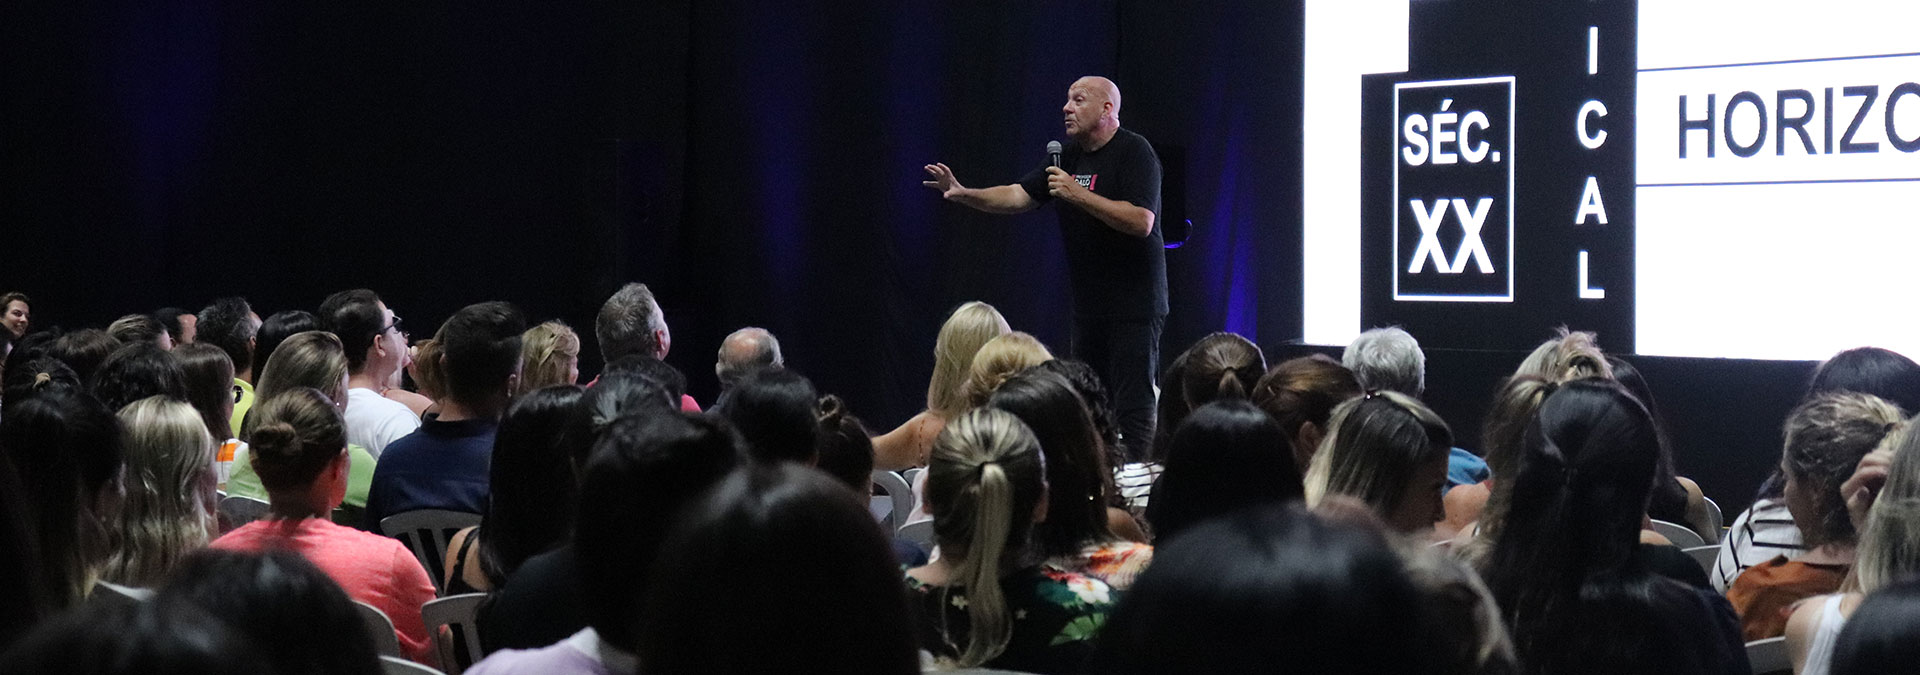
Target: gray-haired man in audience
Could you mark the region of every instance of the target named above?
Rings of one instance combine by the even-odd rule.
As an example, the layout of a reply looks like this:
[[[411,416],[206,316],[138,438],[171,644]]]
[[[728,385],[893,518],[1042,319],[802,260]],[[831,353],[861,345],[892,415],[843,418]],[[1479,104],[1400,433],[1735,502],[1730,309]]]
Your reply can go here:
[[[1367,330],[1353,340],[1342,353],[1342,362],[1353,374],[1363,389],[1369,391],[1389,390],[1419,398],[1424,394],[1426,358],[1416,339],[1398,326]],[[1470,451],[1456,447],[1451,449],[1448,471],[1449,487],[1477,483],[1489,478],[1491,474],[1484,460]]]
[[[724,339],[719,348],[715,369],[723,394],[735,384],[746,377],[763,370],[783,368],[784,364],[779,342],[772,334],[763,328],[747,327],[733,332]]]

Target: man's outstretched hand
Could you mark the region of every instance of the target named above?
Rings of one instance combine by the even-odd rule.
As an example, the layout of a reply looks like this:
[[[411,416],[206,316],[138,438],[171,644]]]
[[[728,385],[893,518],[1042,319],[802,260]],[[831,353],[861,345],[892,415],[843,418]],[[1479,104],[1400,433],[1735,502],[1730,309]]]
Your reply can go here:
[[[958,182],[951,169],[942,163],[934,163],[923,167],[932,179],[923,181],[923,185],[941,192],[943,198],[951,199],[958,193],[966,189]]]

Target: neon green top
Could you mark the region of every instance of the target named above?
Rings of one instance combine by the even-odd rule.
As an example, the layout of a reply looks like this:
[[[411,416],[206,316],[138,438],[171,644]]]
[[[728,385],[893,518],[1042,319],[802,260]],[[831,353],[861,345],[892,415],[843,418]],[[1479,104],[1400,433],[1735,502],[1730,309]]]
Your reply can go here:
[[[343,505],[356,508],[364,508],[375,467],[375,460],[367,450],[357,445],[349,444],[347,448],[349,455],[348,483]],[[250,463],[250,448],[243,444],[236,452],[226,490],[229,495],[248,497],[267,501],[269,497]]]

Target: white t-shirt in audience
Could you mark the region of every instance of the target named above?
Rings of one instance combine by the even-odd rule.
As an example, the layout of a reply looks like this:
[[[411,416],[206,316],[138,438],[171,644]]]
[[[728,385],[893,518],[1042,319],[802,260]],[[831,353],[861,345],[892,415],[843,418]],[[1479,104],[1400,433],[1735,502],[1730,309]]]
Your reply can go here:
[[[421,420],[404,404],[384,397],[372,390],[363,388],[351,388],[348,393],[348,404],[344,415],[348,444],[363,446],[377,461],[388,444],[417,430],[421,425]]]

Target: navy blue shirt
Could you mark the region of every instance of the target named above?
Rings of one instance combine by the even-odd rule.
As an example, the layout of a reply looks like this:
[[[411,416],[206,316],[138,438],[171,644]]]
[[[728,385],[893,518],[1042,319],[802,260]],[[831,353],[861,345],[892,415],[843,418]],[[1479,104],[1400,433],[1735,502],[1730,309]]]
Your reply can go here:
[[[395,514],[422,509],[438,509],[484,514],[489,498],[490,459],[498,423],[493,420],[468,420],[444,422],[431,415],[425,418],[420,429],[389,444],[377,463],[366,503],[366,524],[375,532],[381,519]]]

